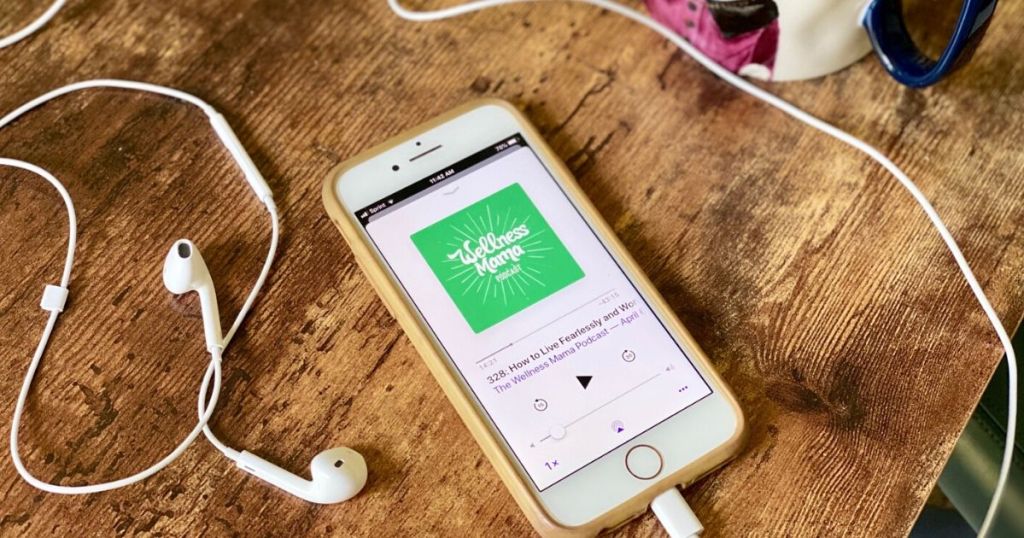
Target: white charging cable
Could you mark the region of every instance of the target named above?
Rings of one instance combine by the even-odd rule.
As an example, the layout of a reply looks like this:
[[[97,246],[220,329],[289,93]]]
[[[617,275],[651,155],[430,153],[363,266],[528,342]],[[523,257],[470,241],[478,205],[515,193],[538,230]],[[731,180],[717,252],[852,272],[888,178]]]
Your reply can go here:
[[[9,35],[0,38],[0,49],[8,47],[28,37],[37,31],[51,20],[62,8],[67,0],[55,0],[44,13],[24,27]]]
[[[672,488],[660,494],[649,505],[670,538],[697,538],[703,533],[703,526],[676,486]]]
[[[223,451],[225,447],[209,431],[208,422],[216,406],[221,387],[221,348],[210,348],[211,361],[201,383],[200,416],[197,425],[174,450],[148,468],[125,478],[103,483],[78,486],[65,486],[48,483],[33,476],[26,468],[21,459],[18,448],[18,435],[21,419],[35,375],[59,314],[63,309],[67,296],[77,237],[77,218],[71,198],[63,184],[49,172],[33,164],[14,159],[0,158],[0,166],[14,167],[31,172],[47,180],[60,194],[66,206],[69,222],[68,248],[60,284],[46,287],[41,306],[51,312],[23,382],[14,411],[10,436],[10,450],[15,467],[23,479],[40,490],[61,494],[85,494],[111,490],[139,482],[158,472],[179,457],[203,431]],[[271,245],[259,276],[223,341],[223,347],[227,346],[248,313],[267,278],[276,252],[278,240],[278,217],[276,208],[264,182],[253,177],[248,167],[253,166],[246,156],[243,160],[233,145],[237,142],[223,118],[212,106],[191,94],[157,85],[123,80],[92,80],[64,86],[32,100],[0,119],[1,130],[34,108],[68,93],[91,88],[106,88],[127,89],[159,94],[181,100],[197,106],[208,116],[213,127],[234,157],[258,196],[264,203],[271,217],[273,233]],[[211,379],[212,385],[208,402],[204,402]]]
[[[716,63],[667,26],[636,10],[611,0],[556,0],[590,4],[620,15],[639,23],[660,34],[697,62],[734,87],[774,107],[801,122],[835,138],[866,154],[890,172],[914,198],[928,217],[946,245],[997,335],[1005,351],[1009,377],[1009,389],[1006,440],[999,475],[990,505],[978,533],[979,537],[987,537],[1004,493],[1012,461],[1017,417],[1017,363],[1011,340],[952,235],[924,194],[900,168],[876,148],[852,135],[808,113],[779,97],[753,84]],[[473,12],[503,5],[547,0],[477,0],[447,8],[428,11],[416,11],[405,8],[398,0],[387,0],[390,7],[398,16],[411,21],[435,21],[460,16]],[[672,511],[671,504],[665,504],[666,510]]]

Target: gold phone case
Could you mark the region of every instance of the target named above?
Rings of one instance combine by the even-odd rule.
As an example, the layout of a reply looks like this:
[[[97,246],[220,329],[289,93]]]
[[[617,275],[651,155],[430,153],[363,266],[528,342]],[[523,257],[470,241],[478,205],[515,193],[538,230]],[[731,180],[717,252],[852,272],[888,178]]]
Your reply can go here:
[[[511,104],[499,99],[481,99],[472,101],[426,123],[409,130],[340,164],[324,180],[322,194],[326,210],[352,249],[355,259],[390,312],[395,317],[521,509],[539,534],[550,537],[593,536],[606,529],[613,528],[644,512],[653,498],[670,487],[690,484],[731,459],[741,448],[746,437],[745,420],[736,400],[712,366],[706,356],[623,246],[580,188],[566,166],[552,151],[529,121]],[[646,490],[584,525],[569,527],[557,522],[545,511],[528,479],[520,475],[511,455],[505,449],[497,433],[482,415],[472,397],[464,388],[458,372],[414,313],[414,308],[388,274],[382,262],[365,239],[354,216],[342,206],[334,191],[335,182],[343,173],[357,164],[397,146],[471,110],[486,105],[502,106],[517,118],[530,143],[599,233],[607,246],[635,277],[634,282],[661,315],[668,327],[684,345],[692,360],[698,363],[718,393],[728,401],[738,417],[736,433],[726,442],[686,467],[652,482]]]

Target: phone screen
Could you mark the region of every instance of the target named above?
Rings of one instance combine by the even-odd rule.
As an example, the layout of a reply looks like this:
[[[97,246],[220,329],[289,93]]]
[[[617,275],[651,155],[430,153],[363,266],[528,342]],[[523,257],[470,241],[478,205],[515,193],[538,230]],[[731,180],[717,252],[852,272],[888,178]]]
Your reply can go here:
[[[711,394],[711,388],[523,136],[515,133],[354,213],[411,301],[539,491],[549,487]]]

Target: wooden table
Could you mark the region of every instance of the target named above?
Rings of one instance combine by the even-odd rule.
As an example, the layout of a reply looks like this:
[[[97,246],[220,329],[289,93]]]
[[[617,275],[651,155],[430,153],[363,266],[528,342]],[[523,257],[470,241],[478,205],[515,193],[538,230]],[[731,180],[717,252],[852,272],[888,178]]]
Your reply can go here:
[[[751,423],[750,445],[738,460],[687,492],[711,536],[895,536],[907,533],[1003,352],[945,249],[918,207],[892,178],[866,158],[724,85],[653,34],[618,17],[573,4],[518,6],[453,22],[417,25],[395,19],[380,0],[355,2],[72,0],[56,20],[28,42],[0,52],[0,109],[4,112],[59,84],[95,77],[124,77],[176,86],[208,99],[229,118],[274,189],[283,217],[283,245],[271,279],[225,359],[225,390],[212,427],[225,439],[301,473],[318,450],[348,442],[368,457],[373,478],[363,494],[343,506],[315,507],[280,493],[237,471],[204,440],[145,484],[85,498],[42,494],[19,480],[7,455],[0,458],[0,535],[528,535],[529,527],[402,333],[375,296],[321,207],[320,180],[341,159],[475,96],[498,96],[515,102],[539,126],[739,395]],[[123,477],[161,458],[194,426],[196,389],[207,362],[195,297],[173,298],[160,283],[161,260],[172,241],[185,236],[198,242],[217,282],[225,323],[233,316],[257,274],[270,233],[267,219],[198,111],[169,99],[117,91],[90,91],[54,102],[0,133],[0,154],[40,162],[68,184],[79,212],[81,231],[70,302],[44,359],[20,435],[28,467],[45,480],[77,485]],[[947,221],[1008,328],[1015,329],[1024,311],[1023,181],[1024,70],[1018,59],[1024,5],[1004,1],[976,60],[946,83],[922,92],[893,83],[872,58],[823,80],[770,86],[777,93],[881,147],[916,179]],[[25,173],[3,170],[0,187],[0,391],[6,423],[45,317],[37,305],[43,286],[58,279],[66,234],[64,211],[49,185]],[[3,10],[4,29],[42,9],[36,1]],[[660,533],[653,517],[644,517],[621,530],[634,537]],[[938,17],[921,0],[911,8],[928,21]],[[941,31],[923,30],[924,40],[939,43]]]

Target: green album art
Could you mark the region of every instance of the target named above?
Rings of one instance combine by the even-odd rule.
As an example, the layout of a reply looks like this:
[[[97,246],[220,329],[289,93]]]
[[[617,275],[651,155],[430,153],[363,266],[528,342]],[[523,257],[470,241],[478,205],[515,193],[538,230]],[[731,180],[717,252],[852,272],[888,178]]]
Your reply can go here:
[[[513,184],[413,234],[411,239],[473,331],[479,333],[562,289],[583,277],[584,273],[519,184]]]

